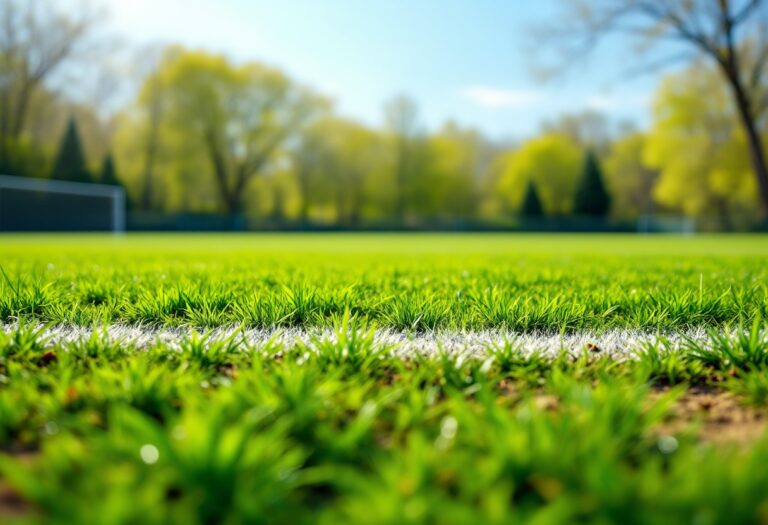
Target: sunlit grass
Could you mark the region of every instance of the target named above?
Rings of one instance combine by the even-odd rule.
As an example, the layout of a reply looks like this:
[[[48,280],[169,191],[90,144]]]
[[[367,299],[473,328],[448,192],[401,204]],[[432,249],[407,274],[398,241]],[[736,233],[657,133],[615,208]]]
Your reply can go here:
[[[736,394],[757,412],[765,406],[767,363],[753,358],[744,368],[723,368],[722,361],[749,349],[750,355],[768,354],[764,325],[753,324],[742,337],[714,337],[706,344],[713,356],[693,352],[693,343],[672,353],[662,342],[629,360],[619,361],[593,353],[549,357],[524,351],[511,340],[475,357],[457,354],[403,357],[376,341],[370,327],[344,316],[335,326],[333,335],[301,343],[249,343],[237,332],[226,338],[197,333],[173,344],[157,343],[143,349],[99,331],[74,342],[53,344],[38,327],[21,326],[0,337],[0,483],[24,504],[18,510],[27,521],[85,523],[249,522],[266,523],[502,523],[543,519],[548,523],[592,522],[681,523],[702,512],[714,522],[754,522],[765,505],[767,438],[714,445],[690,423],[675,427],[674,406],[688,388]]]
[[[761,237],[668,237],[505,235],[397,235],[81,236],[0,236],[0,318],[7,325],[0,337],[0,520],[39,523],[642,523],[753,523],[766,519],[768,439],[763,430],[768,400],[768,243]],[[599,332],[613,328],[641,328],[658,335],[619,360],[595,348],[554,355],[523,347],[514,332]],[[405,332],[498,329],[482,351],[407,352],[377,337],[379,328]],[[167,341],[121,339],[113,324],[147,327],[185,327],[184,334]],[[242,328],[326,328],[294,341],[276,336],[254,342]],[[90,327],[82,337],[63,343],[46,331],[52,325]],[[679,338],[691,327],[704,328],[707,338]]]
[[[768,241],[761,236],[725,237],[665,237],[522,235],[481,234],[475,235],[380,234],[318,235],[246,235],[105,237],[101,236],[4,236],[0,250],[3,275],[0,281],[0,319],[32,318],[46,322],[80,325],[111,323],[207,327],[243,324],[256,327],[293,326],[329,326],[346,310],[374,325],[412,331],[440,329],[597,330],[618,327],[664,329],[743,322],[767,315]]]

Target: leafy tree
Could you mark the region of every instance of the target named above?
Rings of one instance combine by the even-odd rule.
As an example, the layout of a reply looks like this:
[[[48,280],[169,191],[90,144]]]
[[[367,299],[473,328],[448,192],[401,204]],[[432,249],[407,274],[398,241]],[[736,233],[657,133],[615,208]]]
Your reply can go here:
[[[202,52],[179,50],[163,62],[158,74],[167,102],[167,118],[173,134],[180,138],[179,147],[196,146],[205,156],[221,207],[227,213],[238,213],[244,210],[244,198],[249,182],[272,162],[280,150],[297,132],[303,125],[326,107],[324,102],[277,70],[255,63],[235,65],[223,56]]]
[[[601,154],[609,149],[613,136],[613,127],[610,120],[602,113],[591,109],[576,113],[566,113],[553,120],[545,121],[542,126],[542,133],[547,134],[551,133],[564,135],[572,140],[575,144],[584,149],[592,149],[601,153]]]
[[[377,186],[386,184],[381,179],[383,157],[380,152],[380,137],[373,131],[351,120],[333,118],[325,120],[320,128],[325,134],[329,143],[329,153],[323,165],[324,174],[323,180],[332,187],[332,195],[337,221],[343,224],[354,225],[360,222],[366,207],[370,208],[376,196]]]
[[[519,210],[523,201],[525,189],[529,181],[535,183],[541,200],[543,209],[546,214],[565,214],[571,211],[574,193],[581,163],[581,153],[578,147],[569,139],[561,135],[549,134],[532,139],[525,143],[516,151],[504,154],[501,158],[500,174],[497,185],[497,196],[500,200],[503,208],[507,210]]]
[[[161,128],[167,105],[167,98],[162,81],[158,72],[152,70],[148,75],[140,91],[137,102],[138,115],[142,138],[139,149],[142,161],[141,172],[141,186],[140,207],[145,211],[151,210],[154,205],[157,182],[156,173],[162,151]],[[150,57],[150,63],[173,59],[176,53],[181,51],[173,47],[166,50],[158,60],[158,51],[153,49],[146,50]],[[153,64],[158,70],[160,64]]]
[[[299,218],[304,220],[311,215],[329,220],[333,216],[338,223],[355,225],[364,217],[402,220],[397,211],[398,195],[402,189],[404,213],[424,218],[473,216],[479,203],[479,185],[490,158],[484,139],[476,131],[464,129],[450,123],[432,136],[410,135],[407,141],[398,143],[392,131],[385,137],[353,121],[336,117],[326,117],[316,121],[303,132],[301,139],[292,151],[293,166],[301,203]],[[409,174],[397,181],[398,166]],[[382,144],[391,146],[382,154]],[[398,164],[398,159],[405,162],[405,166]]]
[[[612,199],[612,212],[620,216],[633,217],[651,212],[653,208],[653,189],[658,177],[658,171],[646,163],[643,158],[643,153],[646,147],[647,137],[642,133],[635,132],[620,138],[614,143],[604,163],[606,184]]]
[[[293,170],[296,178],[299,201],[299,220],[307,221],[311,210],[322,211],[323,218],[327,220],[332,216],[337,223],[353,225],[359,223],[366,207],[370,210],[385,181],[381,181],[382,161],[379,136],[373,131],[355,121],[333,116],[327,116],[316,121],[303,131],[297,146],[292,150]]]
[[[424,182],[415,202],[426,204],[424,211],[437,216],[466,218],[475,216],[480,205],[482,184],[484,172],[488,170],[491,159],[490,148],[480,133],[476,130],[463,128],[449,121],[439,132],[429,138],[430,156],[430,163],[427,169],[429,175]]]
[[[647,137],[643,161],[660,172],[653,191],[654,199],[664,206],[692,215],[717,214],[725,221],[734,211],[756,211],[759,202],[755,178],[751,176],[746,141],[725,85],[718,81],[715,71],[699,64],[664,79],[655,96],[652,125]]]
[[[84,56],[85,48],[97,24],[99,17],[85,2],[78,6],[73,4],[64,9],[51,0],[0,0],[0,101],[0,166],[8,164],[13,154],[12,147],[21,143],[28,125],[29,114],[33,107],[34,99],[41,91],[46,81],[69,63]]]
[[[323,190],[324,181],[321,174],[331,152],[324,132],[319,132],[319,125],[305,131],[300,138],[298,145],[294,148],[292,158],[298,196],[300,203],[298,217],[300,222],[305,223],[309,220],[311,205],[318,200],[319,193],[317,189]]]
[[[74,119],[77,123],[77,130],[82,149],[99,158],[106,153],[112,140],[112,121],[99,115],[94,106],[82,104],[74,104],[57,91],[39,85],[35,90],[25,113],[23,133],[17,138],[6,137],[4,142],[5,152],[5,161],[0,161],[0,173],[19,176],[42,177],[50,175],[53,156],[59,148],[62,138],[62,130],[66,130],[70,120]],[[2,82],[2,71],[0,71],[0,85]],[[3,90],[0,86],[0,97]]]
[[[24,138],[17,140],[7,140],[6,158],[0,164],[0,175],[25,176],[38,177],[43,175],[49,168],[46,161],[45,155],[45,151],[37,145],[32,143],[28,138]]]
[[[160,51],[153,48],[143,50],[148,60],[139,64],[144,79],[135,100],[120,114],[114,141],[115,154],[127,192],[138,209],[143,211],[202,210],[217,206],[217,195],[206,157],[195,140],[191,140],[189,130],[181,130],[170,121],[168,107],[168,95],[165,84],[165,65],[173,62],[183,50],[174,46]]]
[[[567,8],[567,23],[550,35],[549,41],[565,39],[564,49],[568,55],[567,60],[582,56],[588,51],[606,34],[620,32],[638,38],[639,48],[649,53],[654,50],[665,52],[674,48],[670,46],[653,46],[662,40],[681,46],[708,60],[714,67],[723,86],[727,86],[727,95],[736,110],[737,121],[743,136],[761,204],[761,215],[768,219],[768,160],[760,129],[760,123],[768,109],[766,86],[768,54],[768,39],[764,38],[768,5],[764,0],[717,0],[703,1],[681,0],[563,0]],[[655,56],[650,66],[667,62],[672,58],[679,58],[680,54]]]
[[[602,171],[600,167],[598,159],[592,150],[588,150],[585,160],[584,168],[580,182],[575,195],[573,212],[577,215],[605,216],[608,212],[610,208],[610,197],[603,181]]]
[[[100,172],[99,182],[103,184],[114,185],[121,185],[117,178],[113,156],[110,152],[104,158],[102,164]]]
[[[535,185],[533,181],[529,180],[527,185],[520,212],[523,217],[539,217],[543,215],[543,207]]]
[[[51,176],[55,179],[79,182],[92,182],[92,178],[86,166],[86,163],[76,122],[74,118],[69,119],[65,132],[62,138]]]
[[[105,114],[99,114],[96,106],[89,104],[76,104],[58,91],[42,87],[37,90],[27,115],[24,139],[35,145],[47,159],[49,171],[53,155],[61,143],[62,133],[73,118],[76,122],[78,135],[83,149],[89,156],[100,160],[110,151],[115,127],[111,118]],[[88,162],[88,168],[93,172],[99,167]]]
[[[405,96],[398,96],[387,102],[385,106],[385,116],[392,148],[394,168],[394,217],[400,222],[404,221],[411,194],[411,190],[418,176],[423,173],[422,166],[426,149],[423,135],[419,128],[417,105],[413,100]]]

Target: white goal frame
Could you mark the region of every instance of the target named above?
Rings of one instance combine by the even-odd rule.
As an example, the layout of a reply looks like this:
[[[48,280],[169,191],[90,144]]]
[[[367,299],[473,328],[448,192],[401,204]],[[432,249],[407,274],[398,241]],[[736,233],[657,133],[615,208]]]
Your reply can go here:
[[[2,190],[7,189],[11,190],[90,197],[99,197],[111,199],[111,231],[115,233],[126,232],[126,198],[125,191],[122,187],[95,183],[85,183],[36,178],[0,175],[0,208],[2,208]],[[5,230],[0,222],[0,232]]]

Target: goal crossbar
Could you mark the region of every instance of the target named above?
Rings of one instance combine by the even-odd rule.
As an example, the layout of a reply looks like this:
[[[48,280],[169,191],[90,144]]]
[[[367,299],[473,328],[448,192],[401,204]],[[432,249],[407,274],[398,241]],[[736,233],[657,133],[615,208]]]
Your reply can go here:
[[[111,220],[112,224],[112,230],[116,232],[124,232],[126,227],[126,217],[125,208],[126,200],[125,191],[122,187],[104,184],[63,181],[58,180],[0,175],[0,189],[71,195],[89,197],[103,197],[113,199],[112,214]]]

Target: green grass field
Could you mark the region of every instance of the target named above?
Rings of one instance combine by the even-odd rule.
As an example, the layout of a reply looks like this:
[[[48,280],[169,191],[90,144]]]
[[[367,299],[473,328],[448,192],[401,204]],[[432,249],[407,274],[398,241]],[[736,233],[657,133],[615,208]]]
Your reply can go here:
[[[209,327],[234,324],[252,326],[327,326],[346,311],[375,325],[403,330],[506,328],[512,330],[598,330],[617,327],[661,329],[730,324],[767,313],[768,238],[756,236],[726,237],[664,237],[529,235],[353,235],[272,235],[169,236],[165,235],[118,238],[95,236],[7,236],[2,239],[0,260],[5,276],[0,279],[0,318],[33,318],[46,322],[81,325],[116,323]]]
[[[768,397],[768,237],[665,237],[518,235],[217,235],[213,236],[0,236],[0,314],[6,326],[0,337],[0,523],[406,523],[465,524],[488,523],[768,523],[768,437],[765,426]],[[513,332],[606,332],[618,327],[663,334],[623,360],[588,346],[552,356],[519,346]],[[508,335],[490,341],[484,354],[448,353],[403,355],[377,338],[380,328],[415,335],[435,329],[446,334],[489,329]],[[176,337],[139,344],[116,336],[115,325],[184,329]],[[244,333],[250,328],[318,329],[302,340],[249,342]],[[664,338],[694,327],[707,329],[706,341],[688,339],[677,345]],[[58,328],[85,326],[89,335],[67,340],[52,336]],[[223,338],[207,330],[224,326],[242,327]]]

